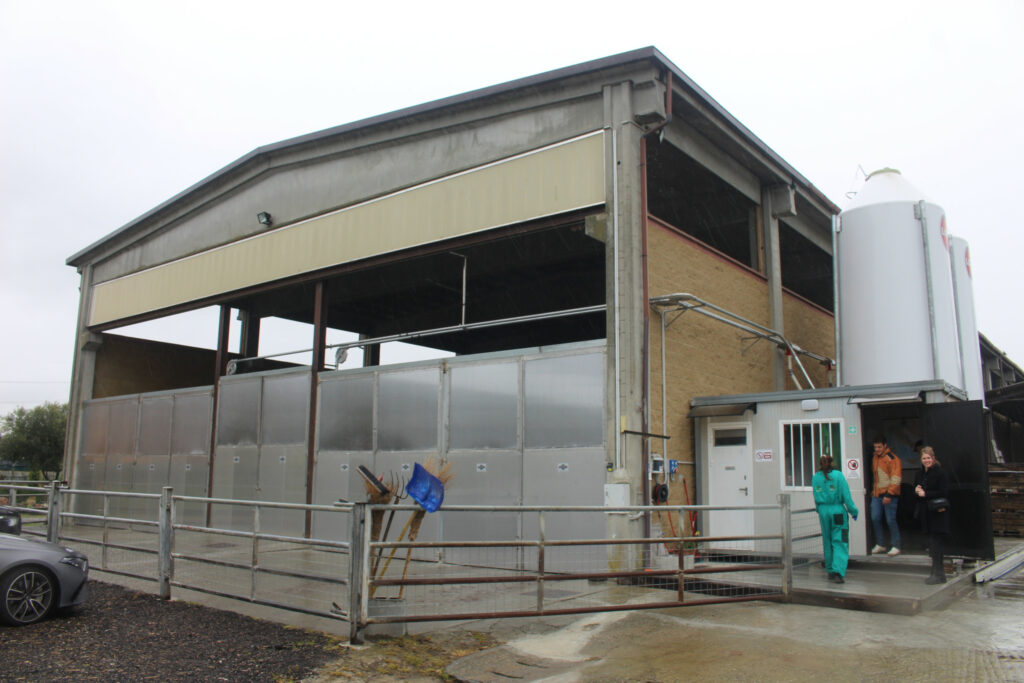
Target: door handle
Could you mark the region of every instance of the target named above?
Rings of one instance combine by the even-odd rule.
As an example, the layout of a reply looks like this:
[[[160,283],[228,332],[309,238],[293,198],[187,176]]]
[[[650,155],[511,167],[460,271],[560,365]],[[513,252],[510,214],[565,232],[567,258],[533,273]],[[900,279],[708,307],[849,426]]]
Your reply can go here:
[[[737,490],[744,492],[745,497],[746,496],[749,495],[749,491],[748,487],[741,487]]]

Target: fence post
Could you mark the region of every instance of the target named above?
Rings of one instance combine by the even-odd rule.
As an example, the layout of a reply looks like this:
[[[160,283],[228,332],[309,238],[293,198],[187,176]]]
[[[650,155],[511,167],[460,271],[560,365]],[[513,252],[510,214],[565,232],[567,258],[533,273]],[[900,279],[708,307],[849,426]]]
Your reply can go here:
[[[363,583],[365,579],[366,546],[365,537],[366,503],[354,503],[352,510],[352,523],[350,539],[349,598],[348,616],[350,625],[349,643],[358,644],[363,642],[359,632],[361,627],[365,622],[365,616],[362,609]]]
[[[158,517],[159,527],[158,579],[159,585],[159,598],[166,600],[171,599],[171,581],[173,573],[173,568],[171,554],[173,546],[173,487],[162,487],[159,505]]]
[[[60,482],[56,480],[50,483],[49,500],[47,514],[47,541],[55,544],[58,540],[60,535],[61,503]]]
[[[789,493],[779,493],[778,498],[780,511],[781,545],[782,562],[783,566],[781,586],[785,601],[790,601],[792,588],[793,564],[791,518],[791,498]]]

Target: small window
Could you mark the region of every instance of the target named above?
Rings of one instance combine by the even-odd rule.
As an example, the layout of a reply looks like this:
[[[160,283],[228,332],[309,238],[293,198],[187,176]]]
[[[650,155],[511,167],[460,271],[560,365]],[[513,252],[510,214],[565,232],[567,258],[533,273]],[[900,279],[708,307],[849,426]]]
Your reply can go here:
[[[799,422],[799,423],[782,423],[783,438],[784,482],[785,487],[804,488],[811,488],[813,476],[817,468],[818,459],[823,455],[832,455],[836,469],[840,469],[842,465],[842,431],[840,422]]]
[[[743,428],[732,428],[730,429],[718,429],[714,430],[714,446],[741,446],[747,444],[747,430]]]

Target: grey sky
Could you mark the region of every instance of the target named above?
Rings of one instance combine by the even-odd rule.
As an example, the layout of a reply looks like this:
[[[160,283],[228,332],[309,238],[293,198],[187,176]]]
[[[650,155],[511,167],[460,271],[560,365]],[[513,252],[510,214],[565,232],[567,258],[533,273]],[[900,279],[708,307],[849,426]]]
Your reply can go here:
[[[0,305],[6,317],[0,341],[0,413],[46,400],[67,400],[79,283],[65,258],[258,146],[411,105],[652,44],[841,207],[864,178],[857,170],[893,166],[947,212],[949,230],[970,242],[980,330],[1019,363],[1024,363],[1024,330],[1014,277],[1024,246],[1024,234],[1011,203],[1024,179],[1020,161],[1024,153],[1024,50],[1018,37],[1024,27],[1024,5],[1016,0],[974,2],[899,2],[663,3],[660,7],[598,2],[440,3],[258,2],[0,2]]]

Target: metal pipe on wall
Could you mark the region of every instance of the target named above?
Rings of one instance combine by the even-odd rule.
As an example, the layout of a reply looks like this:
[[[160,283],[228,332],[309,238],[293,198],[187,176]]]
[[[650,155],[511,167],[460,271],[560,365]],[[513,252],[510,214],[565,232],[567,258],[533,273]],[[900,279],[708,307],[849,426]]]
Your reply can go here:
[[[941,379],[934,295],[933,284],[934,280],[931,261],[930,244],[925,213],[925,201],[921,200],[915,205],[914,212],[921,225],[921,230],[925,263],[925,271],[928,309],[930,329],[933,375],[933,379]]]
[[[840,261],[838,255],[838,234],[841,229],[841,217],[835,214],[831,219],[832,229],[833,288],[834,342],[834,348],[836,375],[835,386],[842,386],[842,368],[840,348],[841,330],[839,280],[840,282]]]
[[[791,343],[780,333],[708,302],[687,292],[651,298],[650,305],[660,307],[672,307],[684,311],[691,310],[734,327],[768,340],[791,353],[811,389],[814,385],[798,356],[804,355],[822,363],[833,364],[833,359],[803,349]],[[706,308],[717,311],[723,315],[707,312]]]
[[[615,421],[616,435],[614,449],[615,469],[623,469],[622,454],[622,437],[620,383],[620,363],[619,294],[618,261],[619,256],[618,243],[618,173],[617,136],[616,129],[612,125],[611,130],[612,164],[612,223],[613,275],[613,336],[614,356],[613,360]]]

